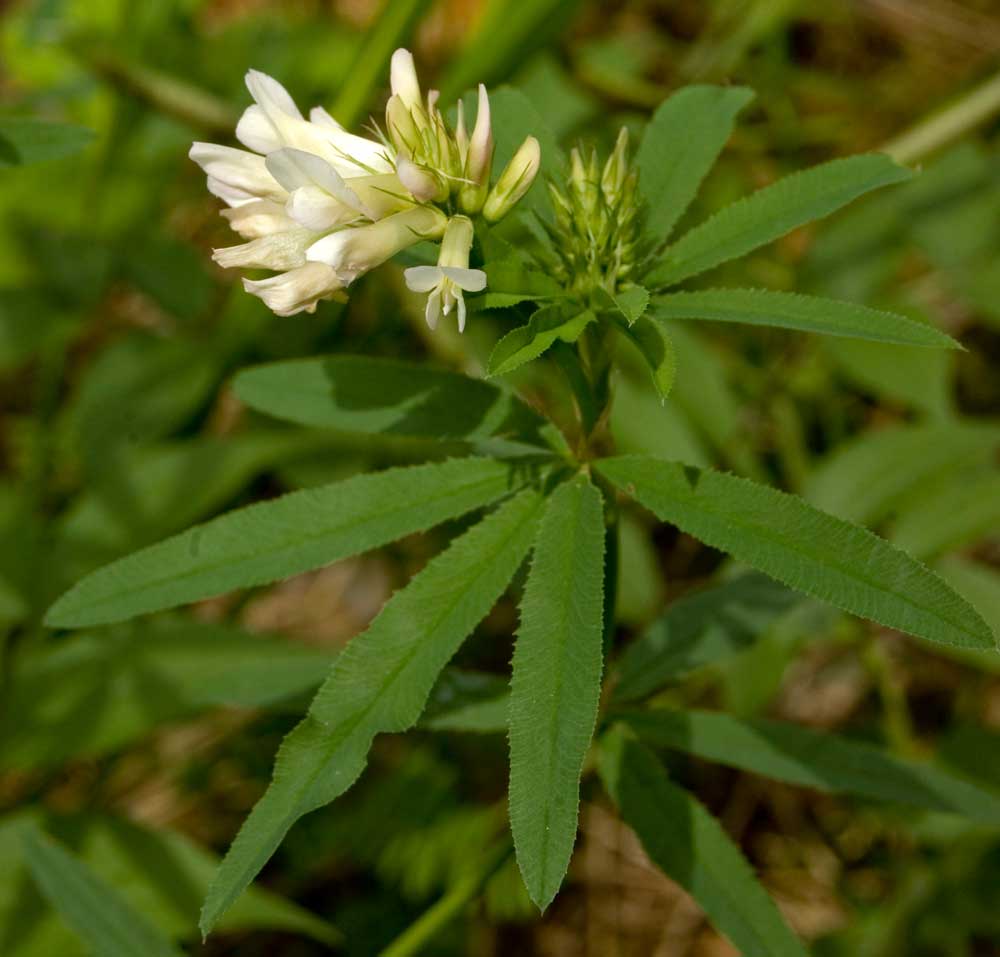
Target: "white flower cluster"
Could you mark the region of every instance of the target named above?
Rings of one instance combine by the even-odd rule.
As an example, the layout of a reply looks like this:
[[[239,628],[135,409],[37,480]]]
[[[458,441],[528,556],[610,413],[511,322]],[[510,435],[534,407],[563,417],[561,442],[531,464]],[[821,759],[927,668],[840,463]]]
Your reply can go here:
[[[333,297],[357,278],[418,241],[442,240],[438,265],[408,268],[405,279],[412,290],[429,293],[426,315],[431,328],[456,305],[460,329],[465,323],[464,293],[485,289],[486,273],[468,266],[475,228],[469,216],[482,215],[488,222],[499,222],[531,187],[540,163],[538,142],[529,136],[491,189],[489,183],[493,153],[489,103],[484,86],[480,86],[478,116],[471,136],[467,135],[460,103],[457,129],[452,134],[438,109],[436,90],[423,99],[410,52],[397,49],[391,64],[391,95],[386,108],[386,136],[380,141],[349,133],[319,106],[305,119],[282,84],[262,73],[250,70],[245,81],[255,103],[246,109],[236,128],[236,137],[248,150],[194,142],[189,155],[207,174],[209,190],[229,206],[222,214],[247,242],[214,251],[214,258],[221,266],[273,270],[278,274],[262,280],[244,280],[244,287],[282,317],[315,310],[318,300]]]

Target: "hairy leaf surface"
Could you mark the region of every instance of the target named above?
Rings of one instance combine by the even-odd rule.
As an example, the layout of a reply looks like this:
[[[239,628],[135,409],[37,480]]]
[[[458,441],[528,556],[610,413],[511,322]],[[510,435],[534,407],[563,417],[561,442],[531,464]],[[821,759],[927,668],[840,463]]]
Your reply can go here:
[[[767,326],[846,337],[917,346],[960,348],[954,339],[930,325],[915,321],[900,315],[851,303],[791,293],[751,289],[711,289],[674,293],[657,298],[652,315],[661,320],[683,319],[728,322]]]
[[[242,588],[283,579],[387,543],[494,501],[519,485],[509,465],[481,458],[467,458],[358,476],[319,488],[300,491],[234,511],[121,559],[87,576],[53,605],[46,619],[52,627],[77,627],[112,622]]]
[[[586,478],[580,477],[561,486],[550,498],[539,530],[521,608],[521,620],[513,657],[510,706],[510,820],[519,866],[531,899],[543,911],[555,896],[567,870],[576,836],[581,771],[596,721],[602,670],[602,628],[604,529],[602,496]]]
[[[636,157],[640,189],[648,205],[648,229],[656,239],[665,240],[695,197],[701,184],[730,137],[736,116],[755,96],[751,90],[739,87],[689,86],[675,93],[659,106],[646,129]]]
[[[442,668],[499,597],[531,547],[543,499],[535,490],[524,490],[456,540],[390,599],[368,629],[349,643],[316,696],[306,718],[286,737],[277,756],[272,783],[242,826],[214,879],[202,912],[201,927],[206,934],[246,888],[279,845],[290,827],[303,815],[327,804],[348,789],[362,772],[375,734],[407,730],[417,721]]]
[[[662,519],[802,592],[824,600],[846,611],[926,639],[962,647],[993,648],[995,642],[990,629],[975,610],[934,573],[904,552],[866,530],[819,511],[797,497],[727,474],[639,456],[625,456],[598,462],[598,470]]]
[[[805,171],[794,173],[726,207],[687,233],[667,250],[660,262],[643,281],[646,286],[655,287],[674,285],[777,239],[801,225],[826,216],[871,190],[908,179],[912,174],[884,155],[870,154],[834,160]]]

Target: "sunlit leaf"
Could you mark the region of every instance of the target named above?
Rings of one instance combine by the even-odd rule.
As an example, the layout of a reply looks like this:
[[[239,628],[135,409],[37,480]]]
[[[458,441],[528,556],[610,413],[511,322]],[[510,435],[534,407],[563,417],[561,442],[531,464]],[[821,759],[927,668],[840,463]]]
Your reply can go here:
[[[513,656],[510,707],[510,820],[519,866],[532,901],[543,911],[553,899],[566,873],[576,836],[581,769],[594,729],[601,686],[604,528],[602,495],[583,477],[562,485],[549,499],[540,527],[521,606],[521,620]]]
[[[498,342],[491,353],[488,365],[488,374],[492,377],[506,374],[541,355],[558,340],[569,343],[575,342],[583,332],[587,325],[597,320],[595,314],[590,311],[577,312],[561,304],[556,304],[543,307],[533,314],[528,324],[512,330]]]
[[[869,154],[834,160],[808,170],[792,174],[725,208],[689,232],[667,249],[659,263],[643,281],[646,286],[659,287],[674,285],[777,239],[799,226],[826,216],[860,196],[874,189],[909,179],[912,174],[883,155]]]
[[[273,853],[295,820],[337,798],[353,784],[363,769],[375,734],[407,730],[417,721],[442,668],[499,597],[531,548],[543,499],[536,491],[526,489],[456,540],[388,601],[366,632],[350,641],[314,700],[307,717],[286,738],[278,754],[271,785],[242,826],[214,880],[202,911],[201,928],[206,934],[236,900]]]
[[[844,610],[925,639],[963,647],[993,648],[995,638],[982,618],[938,576],[904,552],[862,528],[823,513],[794,496],[727,474],[639,456],[625,456],[598,462],[599,471],[662,519],[802,592],[824,600]]]
[[[665,240],[697,194],[699,187],[724,147],[732,132],[736,116],[754,97],[752,90],[739,87],[689,86],[674,93],[658,108],[646,129],[636,157],[640,189],[647,203],[649,232],[658,240]]]
[[[518,486],[517,473],[502,462],[470,457],[422,466],[404,467],[354,477],[327,486],[290,493],[277,499],[236,510],[119,560],[87,576],[53,605],[46,619],[52,627],[78,627],[124,620],[133,616],[172,607],[233,590],[276,581],[361,553],[490,503]]]

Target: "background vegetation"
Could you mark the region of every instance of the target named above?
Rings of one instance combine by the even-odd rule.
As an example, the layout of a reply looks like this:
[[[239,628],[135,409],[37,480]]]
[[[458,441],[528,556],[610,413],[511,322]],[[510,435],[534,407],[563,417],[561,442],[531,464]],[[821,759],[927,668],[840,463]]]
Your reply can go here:
[[[462,893],[504,819],[505,737],[429,730],[376,741],[369,770],[353,793],[300,822],[218,936],[198,942],[196,916],[215,860],[267,783],[277,742],[295,723],[330,658],[458,525],[284,583],[126,626],[63,636],[40,626],[48,604],[86,571],[227,508],[370,468],[445,454],[414,442],[291,428],[247,411],[228,388],[231,373],[249,363],[330,352],[419,358],[479,375],[505,320],[475,313],[464,336],[423,326],[422,303],[391,269],[358,284],[347,305],[323,303],[314,317],[276,318],[209,261],[208,249],[231,241],[187,149],[192,139],[227,140],[247,99],[241,77],[250,65],[279,77],[302,103],[324,103],[344,123],[359,125],[381,104],[388,54],[406,42],[449,99],[479,80],[521,87],[566,144],[581,139],[609,148],[621,123],[636,132],[669,91],[690,81],[742,82],[758,92],[688,221],[786,173],[835,156],[884,147],[923,174],[726,269],[725,283],[812,292],[886,307],[935,324],[963,342],[966,352],[934,351],[713,324],[675,329],[679,374],[674,396],[662,406],[639,369],[618,376],[613,427],[618,447],[720,466],[799,493],[822,508],[877,529],[938,569],[1000,629],[1000,168],[995,137],[1000,106],[1000,12],[992,0],[714,0],[635,0],[627,2],[416,0],[275,3],[261,0],[39,0],[0,4],[0,457],[0,670],[0,955],[87,954],[44,878],[54,863],[22,836],[35,821],[191,955],[376,954],[441,899],[457,903],[428,954],[720,955],[732,952],[683,893],[655,870],[596,789],[584,786],[581,833],[566,889],[540,920],[507,861],[476,896]],[[963,820],[832,796],[676,755],[670,767],[727,825],[792,924],[818,955],[1000,955],[1000,832]],[[678,666],[667,700],[749,716],[769,715],[887,745],[903,756],[933,758],[1000,792],[1000,657],[954,654],[808,604],[743,615],[737,600],[713,627],[740,655]],[[624,527],[619,590],[622,647],[715,573],[722,556],[684,536],[631,519]],[[509,666],[516,607],[503,601],[462,651],[460,663],[481,672],[479,688],[439,688],[435,703],[480,698],[483,721]],[[517,385],[544,390],[526,370]]]

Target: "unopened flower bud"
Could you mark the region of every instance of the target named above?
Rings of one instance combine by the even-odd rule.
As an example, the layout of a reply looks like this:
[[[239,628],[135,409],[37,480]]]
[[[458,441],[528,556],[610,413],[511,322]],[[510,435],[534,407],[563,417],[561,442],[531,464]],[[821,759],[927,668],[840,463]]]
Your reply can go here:
[[[418,165],[403,155],[397,159],[397,168],[396,172],[399,180],[418,202],[422,203],[432,201],[441,202],[447,198],[449,191],[447,186],[440,176],[425,167]]]
[[[490,191],[483,209],[483,214],[487,221],[495,223],[504,218],[528,191],[532,185],[539,169],[541,156],[539,141],[532,136],[528,136],[518,149]]]
[[[485,86],[480,83],[478,93],[478,110],[475,124],[468,147],[464,171],[464,178],[469,181],[460,191],[460,205],[465,212],[474,213],[481,209],[486,199],[491,171],[494,146],[489,99]]]
[[[421,107],[421,92],[412,54],[407,50],[400,48],[392,54],[390,69],[390,83],[392,94],[399,97],[408,108],[412,109]]]
[[[399,96],[394,95],[387,100],[386,111],[386,125],[389,138],[397,152],[413,155],[420,147],[422,140],[421,134],[410,109]]]
[[[601,180],[601,188],[608,203],[613,206],[621,194],[622,189],[629,172],[628,153],[628,131],[626,127],[622,127],[619,133],[614,150],[605,164]]]

